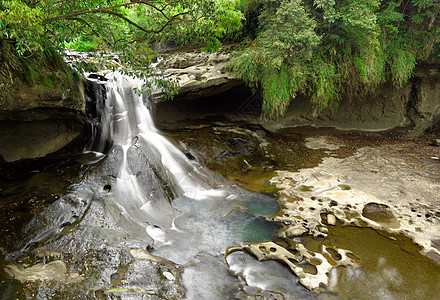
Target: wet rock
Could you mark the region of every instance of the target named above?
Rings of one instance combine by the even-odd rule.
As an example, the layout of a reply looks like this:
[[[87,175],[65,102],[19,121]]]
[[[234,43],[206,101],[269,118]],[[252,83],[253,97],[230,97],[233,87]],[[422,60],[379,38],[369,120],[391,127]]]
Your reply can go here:
[[[285,236],[288,237],[292,237],[299,236],[307,232],[308,232],[308,230],[302,226],[298,225],[296,226],[292,226],[287,228],[284,232]]]
[[[389,206],[385,204],[383,204],[371,202],[372,203],[367,203],[364,207],[362,211],[362,216],[379,223],[392,223],[397,221]]]
[[[436,240],[432,240],[431,243],[433,247],[440,251],[440,239],[434,239]]]
[[[340,146],[336,144],[339,142],[334,138],[326,136],[321,136],[319,137],[311,137],[306,139],[305,145],[306,147],[314,150],[318,150],[322,149],[327,150],[336,150],[340,148]]]
[[[440,264],[440,255],[437,253],[433,251],[430,251],[425,255],[437,263]]]
[[[159,262],[163,260],[159,257],[153,255],[146,250],[136,248],[134,249],[130,249],[129,253],[134,259],[143,260],[147,260]]]
[[[56,281],[69,284],[70,283],[77,283],[81,282],[83,278],[79,274],[68,271],[65,263],[59,260],[58,260],[47,263],[48,264],[39,263],[27,268],[21,265],[7,265],[4,270],[7,274],[16,279],[22,282],[31,281]]]
[[[231,150],[223,150],[225,151],[221,151],[216,157],[216,160],[219,160],[229,158],[234,156],[240,154],[240,152]]]
[[[243,138],[232,138],[228,140],[228,143],[232,149],[243,152],[245,152],[249,151],[251,143],[251,142]]]
[[[168,280],[172,281],[176,280],[176,277],[170,272],[167,271],[163,272],[163,274]]]
[[[188,159],[192,160],[196,160],[196,159],[189,151],[185,151],[184,154]]]
[[[41,258],[46,257],[61,257],[61,253],[60,252],[52,251],[49,250],[45,247],[41,247],[32,251],[32,253],[36,256]]]
[[[235,156],[239,154],[246,153],[250,152],[252,149],[252,144],[249,140],[242,138],[232,138],[227,140],[227,142],[231,150],[225,150],[220,152],[216,157],[217,160],[222,159],[223,159]]]
[[[108,81],[108,80],[105,76],[98,74],[93,73],[89,75],[88,78],[95,79],[97,79],[101,81]]]
[[[96,290],[95,292],[95,296],[97,299],[104,300],[108,299],[107,296],[103,290]]]
[[[122,279],[120,274],[118,273],[113,273],[112,275],[111,273],[110,280],[112,284],[112,285],[116,285],[116,284],[120,283],[121,279]]]
[[[301,284],[302,284],[309,289],[317,291],[322,284],[327,285],[328,283],[328,275],[333,267],[326,258],[325,256],[320,253],[310,251],[300,243],[295,246],[295,254],[283,247],[272,242],[264,242],[261,243],[245,245],[244,248],[247,252],[253,254],[259,261],[268,260],[275,260],[283,263],[289,267],[300,279]],[[340,258],[336,265],[344,265],[351,266],[355,268],[359,266],[357,263],[350,260],[347,254],[352,253],[343,249],[333,249],[338,253]],[[323,253],[328,257],[330,255],[327,251]]]
[[[61,224],[60,227],[61,228],[63,228],[71,225],[73,223],[69,222],[65,222]]]

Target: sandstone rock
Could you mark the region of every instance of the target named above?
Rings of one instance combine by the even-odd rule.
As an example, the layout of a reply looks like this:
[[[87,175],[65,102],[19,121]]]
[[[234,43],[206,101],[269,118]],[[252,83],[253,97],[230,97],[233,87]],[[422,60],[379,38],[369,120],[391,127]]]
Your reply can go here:
[[[165,75],[169,79],[178,83],[178,92],[177,96],[182,99],[194,99],[203,97],[207,97],[221,93],[230,89],[242,83],[242,82],[233,76],[230,72],[226,71],[227,66],[233,55],[228,51],[231,51],[230,47],[222,47],[218,53],[201,52],[200,50],[192,50],[184,53],[180,52],[169,54],[164,54],[164,58],[157,66]],[[157,103],[163,101],[160,92],[152,96]]]
[[[376,222],[383,223],[391,223],[397,221],[389,206],[385,204],[383,204],[371,202],[372,203],[367,203],[364,207],[362,211],[362,215],[367,218]]]
[[[58,151],[70,143],[80,134],[83,129],[83,124],[78,120],[69,117],[64,120],[59,119],[39,121],[39,120],[27,122],[19,121],[0,121],[0,153],[6,162],[11,162],[23,159],[29,159],[43,157],[48,154]],[[55,113],[52,111],[47,114]]]
[[[314,150],[318,150],[322,149],[327,150],[336,150],[340,148],[340,146],[336,144],[339,142],[334,138],[326,136],[321,136],[319,137],[310,137],[306,139],[305,144],[306,147]]]
[[[424,129],[430,126],[432,122],[436,120],[440,115],[440,71],[437,66],[426,65],[419,68],[416,72],[416,78],[418,79],[415,84],[416,93],[415,108],[417,112],[416,121],[418,126]]]
[[[46,63],[42,65],[38,79],[31,82],[22,79],[22,69],[15,70],[11,76],[11,85],[7,92],[0,93],[0,154],[6,162],[42,157],[50,153],[58,151],[70,143],[83,131],[85,124],[85,98],[82,80],[66,65],[54,62],[47,58]],[[13,56],[3,54],[5,59],[14,60]]]
[[[432,244],[433,247],[440,251],[440,239],[434,239],[436,240],[432,240],[431,244]]]
[[[327,217],[327,223],[330,225],[335,225],[336,223],[336,217],[332,214],[328,214]]]
[[[141,260],[146,260],[158,262],[162,261],[162,259],[158,257],[153,255],[149,252],[146,250],[138,248],[132,248],[134,249],[130,249],[129,253],[134,259]]]

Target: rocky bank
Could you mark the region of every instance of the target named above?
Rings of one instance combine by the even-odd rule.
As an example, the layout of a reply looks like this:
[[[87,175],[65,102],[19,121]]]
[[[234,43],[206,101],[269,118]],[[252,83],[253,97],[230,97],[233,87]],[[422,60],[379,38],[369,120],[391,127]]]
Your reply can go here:
[[[0,94],[0,162],[11,162],[23,159],[37,158],[58,151],[73,141],[83,131],[85,123],[85,100],[82,79],[58,57],[48,55],[43,57],[24,59],[18,56],[11,50],[10,46],[1,44],[2,52],[0,56],[2,67],[0,74],[0,86],[2,90]]]
[[[433,61],[419,66],[415,69],[413,77],[408,84],[400,88],[388,85],[383,85],[376,94],[359,97],[347,97],[341,100],[337,107],[333,106],[317,114],[313,106],[305,95],[299,95],[291,103],[286,114],[274,122],[264,122],[264,126],[272,131],[284,127],[310,125],[333,127],[344,129],[373,130],[377,131],[400,127],[420,132],[440,122],[440,68],[437,62]],[[201,98],[215,107],[224,106],[232,107],[228,113],[257,119],[252,114],[258,113],[262,103],[262,99],[259,93],[250,90],[228,70],[228,65],[237,52],[236,46],[230,45],[223,48],[217,53],[204,53],[197,49],[184,52],[179,51],[163,54],[164,59],[157,65],[166,77],[177,82],[179,87],[177,97],[170,103],[164,103],[161,98],[156,98],[158,119],[161,119],[161,109],[169,114],[175,111],[178,119],[181,111],[192,111],[200,113],[200,106],[209,106]],[[235,95],[227,92],[235,88]],[[231,106],[232,100],[236,105]]]
[[[413,279],[425,273],[431,278],[437,278],[434,271],[440,263],[440,204],[439,200],[440,190],[440,148],[431,142],[436,135],[415,139],[406,134],[377,132],[340,131],[332,129],[304,127],[288,128],[275,132],[265,131],[261,125],[232,125],[218,121],[210,125],[206,120],[200,120],[201,124],[173,130],[173,135],[187,153],[211,169],[220,172],[239,185],[257,191],[276,194],[281,209],[268,219],[283,226],[271,240],[258,243],[244,243],[239,246],[230,248],[226,254],[227,260],[231,254],[244,251],[253,255],[260,261],[277,261],[282,263],[298,276],[301,283],[312,291],[321,292],[332,291],[344,299],[344,295],[358,299],[399,299],[393,290],[397,285],[402,297],[412,298],[418,288]],[[376,285],[382,287],[373,291],[361,287],[363,280],[380,280]],[[429,286],[430,294],[435,293],[435,279]],[[243,274],[250,286],[253,281],[252,275]],[[341,275],[351,279],[342,283]],[[359,294],[354,296],[354,289],[360,289]]]
[[[302,95],[293,100],[286,114],[275,121],[261,121],[258,116],[260,112],[262,99],[259,93],[249,89],[229,71],[228,66],[237,51],[237,45],[223,46],[218,53],[206,53],[199,49],[181,50],[161,53],[162,59],[157,66],[159,71],[167,78],[177,83],[178,93],[174,100],[166,102],[159,91],[153,95],[156,103],[155,114],[157,123],[167,123],[193,117],[219,115],[250,120],[262,124],[265,128],[273,131],[285,127],[308,125],[334,127],[343,129],[382,130],[399,127],[420,132],[440,122],[440,69],[436,63],[426,63],[417,67],[411,82],[400,88],[384,85],[377,94],[359,98],[343,99],[336,110],[330,108],[315,116],[313,107],[306,97]],[[2,161],[10,162],[26,158],[37,158],[61,149],[78,137],[85,124],[86,102],[82,80],[68,68],[60,65],[48,57],[42,68],[41,74],[32,82],[19,75],[26,71],[16,57],[7,51],[3,51],[2,63],[6,66],[1,73],[1,85],[3,89],[0,101],[0,153]]]

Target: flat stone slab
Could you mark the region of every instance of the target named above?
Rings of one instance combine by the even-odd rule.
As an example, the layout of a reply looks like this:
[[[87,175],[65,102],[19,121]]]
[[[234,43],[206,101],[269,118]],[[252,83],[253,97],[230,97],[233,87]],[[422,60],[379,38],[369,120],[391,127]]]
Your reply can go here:
[[[311,236],[317,238],[325,238],[329,231],[329,225],[351,225],[364,226],[387,231],[394,234],[403,234],[411,238],[414,242],[422,247],[422,254],[440,263],[440,188],[439,167],[427,157],[424,161],[423,167],[413,165],[405,157],[393,156],[394,148],[388,149],[384,146],[377,148],[361,148],[351,156],[344,158],[326,157],[318,167],[302,169],[296,172],[286,171],[277,171],[277,175],[270,180],[279,190],[279,200],[282,211],[273,218],[287,226],[277,233],[279,237],[289,241],[301,236]],[[332,286],[328,275],[335,266],[345,266],[358,267],[356,259],[345,249],[333,249],[328,255],[336,254],[344,259],[335,262],[330,267],[322,263],[322,258],[316,264],[317,252],[307,259],[307,254],[302,253],[302,258],[315,268],[306,272],[297,268],[298,264],[292,256],[286,252],[283,246],[264,243],[257,243],[245,246],[246,251],[252,253],[260,260],[272,259],[284,262],[299,277],[302,284],[311,290],[318,291],[322,284],[331,290]],[[309,142],[326,141],[326,137],[320,137]],[[295,249],[301,249],[302,245],[298,244]],[[408,147],[408,145],[401,145],[398,147]]]

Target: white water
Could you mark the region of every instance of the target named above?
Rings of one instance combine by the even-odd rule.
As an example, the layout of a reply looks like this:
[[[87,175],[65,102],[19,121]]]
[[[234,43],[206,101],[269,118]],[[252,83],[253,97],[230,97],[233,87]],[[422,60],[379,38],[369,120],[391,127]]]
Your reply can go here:
[[[225,194],[220,190],[216,190],[206,185],[206,183],[202,180],[208,176],[201,166],[191,161],[177,148],[166,138],[161,134],[155,126],[150,112],[143,100],[144,96],[140,95],[136,90],[141,90],[144,84],[142,80],[120,75],[119,73],[112,73],[106,76],[110,79],[106,82],[107,98],[101,125],[102,131],[100,140],[103,141],[110,139],[114,144],[122,147],[124,155],[120,171],[120,179],[127,180],[131,177],[130,181],[136,186],[135,179],[132,178],[131,173],[127,164],[127,152],[130,147],[141,145],[149,148],[153,155],[163,167],[168,177],[172,180],[174,188],[180,189],[183,194],[194,199],[202,199],[211,196],[219,196]],[[99,148],[102,149],[102,143]]]
[[[123,151],[118,175],[112,187],[114,195],[112,198],[125,220],[120,223],[134,224],[144,228],[146,232],[154,241],[155,248],[159,251],[165,251],[168,258],[180,263],[186,263],[194,253],[194,249],[185,255],[175,250],[184,245],[193,244],[201,250],[210,252],[209,249],[215,249],[214,253],[218,253],[224,245],[224,240],[232,240],[226,237],[204,241],[200,239],[206,224],[197,226],[193,220],[193,228],[189,228],[183,219],[187,220],[188,216],[176,209],[181,203],[200,201],[202,203],[191,206],[201,208],[212,203],[216,198],[219,202],[228,197],[234,197],[211,178],[210,172],[195,162],[190,160],[155,127],[151,114],[145,103],[146,97],[135,91],[143,88],[143,81],[114,73],[107,75],[108,81],[102,82],[106,87],[106,99],[100,126],[101,132],[97,149],[88,149],[88,151],[98,151],[104,148],[103,144],[108,140],[112,141],[113,147],[118,147]],[[130,167],[129,151],[135,149],[149,159],[164,183],[169,181],[169,187],[174,193],[176,200],[173,208],[168,198],[148,194],[138,180],[137,175],[133,173]],[[204,235],[210,235],[216,233],[210,230]],[[217,187],[210,186],[209,182],[215,182]]]

